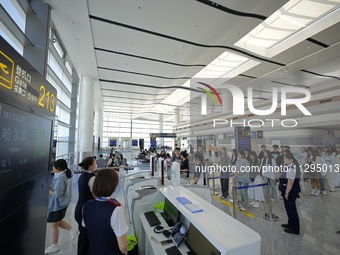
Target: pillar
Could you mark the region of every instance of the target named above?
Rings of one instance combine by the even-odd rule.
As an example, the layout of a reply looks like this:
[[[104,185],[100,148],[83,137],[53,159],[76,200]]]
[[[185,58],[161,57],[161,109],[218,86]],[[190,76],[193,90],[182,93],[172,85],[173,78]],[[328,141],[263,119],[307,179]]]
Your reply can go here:
[[[95,140],[94,142],[95,146],[95,150],[97,149],[99,150],[101,146],[102,142],[103,124],[103,113],[101,110],[97,110],[95,111],[94,120],[94,132]],[[100,140],[100,144],[98,144],[99,138]]]
[[[69,162],[70,166],[74,165],[78,165],[79,161],[78,155],[73,154],[76,150],[76,140],[77,142],[76,135],[76,122],[78,117],[77,114],[77,99],[79,84],[79,78],[77,73],[75,69],[73,69],[72,74],[72,92],[71,106],[70,121],[69,138],[68,153],[72,153],[70,157]]]
[[[94,103],[93,99],[94,89],[94,81],[92,77],[86,76],[81,77],[80,89],[79,112],[79,143],[80,161],[85,157],[93,154],[93,137],[94,115]]]

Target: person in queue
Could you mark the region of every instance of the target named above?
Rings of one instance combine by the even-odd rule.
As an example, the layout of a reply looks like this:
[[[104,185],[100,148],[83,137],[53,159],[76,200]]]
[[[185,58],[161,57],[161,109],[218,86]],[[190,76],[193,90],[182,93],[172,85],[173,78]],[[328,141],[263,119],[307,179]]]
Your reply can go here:
[[[296,205],[296,199],[298,198],[301,191],[298,177],[299,165],[295,164],[298,162],[290,151],[286,151],[284,155],[284,160],[286,171],[282,171],[280,175],[279,182],[279,189],[283,198],[285,208],[287,213],[288,219],[288,223],[281,225],[286,233],[300,235],[300,225],[299,218]]]
[[[180,172],[182,173],[186,173],[186,176],[188,179],[189,175],[189,163],[188,156],[186,151],[182,151],[180,154],[181,159],[180,168]]]
[[[235,164],[236,169],[237,171],[235,174],[236,181],[237,183],[237,187],[241,187],[248,186],[250,181],[250,175],[249,171],[245,171],[246,168],[249,167],[249,163],[244,157],[245,155],[243,151],[238,151],[238,159]],[[241,203],[240,210],[242,211],[246,211],[248,207],[248,190],[244,188],[240,190],[241,196]]]
[[[306,160],[306,164],[305,165],[309,173],[308,174],[311,180],[311,184],[312,190],[310,194],[311,195],[316,196],[320,196],[320,181],[321,173],[312,169],[317,169],[317,166],[323,165],[325,163],[323,159],[319,156],[319,152],[311,147],[308,147],[307,150],[308,156]]]
[[[274,159],[273,159],[269,150],[267,150],[263,152],[263,157],[260,163],[260,168],[264,182],[264,183],[268,183],[268,186],[264,186],[264,195],[266,200],[274,202],[278,199],[277,188],[276,181],[278,181],[278,174],[274,170],[276,166],[276,163]],[[268,188],[271,189],[271,197],[268,197]]]
[[[69,223],[63,220],[65,216],[67,208],[71,200],[71,179],[72,175],[70,169],[68,169],[67,162],[63,159],[59,159],[54,162],[53,167],[52,173],[54,173],[54,178],[52,186],[50,188],[49,193],[48,216],[47,220],[50,230],[50,237],[51,245],[45,250],[45,254],[53,253],[59,251],[58,241],[59,237],[59,228],[64,229],[69,231],[73,228]]]
[[[258,160],[257,155],[255,151],[251,151],[249,155],[250,158],[249,163],[251,168],[250,177],[253,183],[253,185],[258,185],[263,183],[260,172],[260,164]],[[256,208],[260,207],[260,201],[264,201],[263,189],[260,185],[259,187],[252,188],[248,190],[249,196],[255,200],[249,204],[253,207]]]
[[[82,224],[85,229],[87,235],[88,245],[87,255],[108,254],[128,254],[128,244],[127,237],[128,227],[125,220],[123,209],[118,201],[111,197],[118,185],[118,176],[116,171],[112,169],[102,169],[96,176],[94,182],[92,191],[95,199],[87,201],[84,206],[83,213],[83,220]]]
[[[176,162],[180,163],[181,161],[180,148],[178,147],[176,147],[174,151],[174,153],[171,160],[172,162]]]
[[[267,150],[266,145],[261,145],[261,150],[258,155],[258,159],[261,161],[264,156],[264,152]]]
[[[113,152],[113,154],[111,154],[109,159],[106,165],[106,167],[114,167],[115,165],[115,160],[116,156]]]
[[[225,199],[227,199],[229,196],[229,181],[230,173],[227,171],[222,171],[220,174],[221,180],[220,178],[221,188],[221,194],[220,198]],[[227,168],[230,166],[231,162],[230,163],[230,158],[227,152],[227,148],[224,146],[221,147],[220,163],[221,167],[223,167]]]
[[[104,158],[103,159],[103,154],[100,154],[99,157],[99,159],[95,161],[97,161],[97,166],[98,168],[102,168],[106,166],[106,162]]]
[[[78,225],[79,234],[78,239],[78,246],[77,255],[86,255],[87,249],[87,244],[84,240],[84,230],[81,224],[82,220],[82,212],[84,204],[89,200],[93,198],[92,189],[95,178],[94,170],[97,168],[96,161],[93,157],[85,157],[79,165],[85,170],[79,178],[78,183],[78,191],[79,197],[75,209],[75,220],[77,221]]]
[[[193,184],[197,184],[203,186],[201,185],[206,185],[205,174],[204,172],[203,174],[204,164],[204,157],[203,153],[198,150],[198,151],[195,152],[194,157],[195,164],[194,179]]]

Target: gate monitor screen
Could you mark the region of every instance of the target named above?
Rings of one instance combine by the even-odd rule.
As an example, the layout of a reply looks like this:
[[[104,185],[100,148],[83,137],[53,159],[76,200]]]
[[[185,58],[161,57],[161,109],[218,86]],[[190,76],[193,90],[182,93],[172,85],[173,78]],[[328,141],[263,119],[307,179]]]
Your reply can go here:
[[[198,255],[219,255],[220,253],[207,238],[203,236],[201,232],[192,224],[190,224],[187,234],[186,241],[185,243],[193,254]]]

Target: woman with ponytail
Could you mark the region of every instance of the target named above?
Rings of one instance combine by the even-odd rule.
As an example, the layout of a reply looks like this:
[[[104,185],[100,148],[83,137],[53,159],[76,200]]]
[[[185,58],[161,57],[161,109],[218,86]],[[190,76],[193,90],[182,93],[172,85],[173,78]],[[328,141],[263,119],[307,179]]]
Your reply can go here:
[[[58,245],[59,232],[59,228],[64,229],[69,231],[73,228],[69,223],[63,220],[65,216],[67,208],[71,200],[71,179],[72,175],[70,170],[68,168],[67,163],[64,159],[60,159],[54,162],[53,167],[52,173],[54,173],[54,179],[49,191],[49,199],[48,212],[49,212],[47,221],[49,225],[50,231],[50,237],[51,245],[45,250],[45,254],[53,253],[58,251],[60,249]]]

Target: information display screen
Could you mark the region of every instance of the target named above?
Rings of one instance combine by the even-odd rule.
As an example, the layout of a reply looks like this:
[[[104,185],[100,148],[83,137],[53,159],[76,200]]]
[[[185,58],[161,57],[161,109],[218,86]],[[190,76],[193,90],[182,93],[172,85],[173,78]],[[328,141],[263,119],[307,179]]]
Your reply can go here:
[[[235,127],[236,141],[236,146],[237,150],[242,151],[245,149],[251,150],[251,136],[250,127]]]
[[[50,151],[52,143],[51,139],[52,125],[52,121],[0,102],[0,188],[0,192],[29,179],[43,172],[48,170],[49,159]]]
[[[186,240],[186,244],[189,248],[192,253],[198,255],[208,255],[206,254],[213,255],[217,255],[221,254],[212,244],[193,224],[190,224],[188,231]]]

